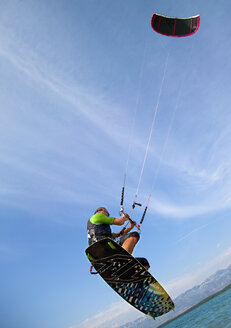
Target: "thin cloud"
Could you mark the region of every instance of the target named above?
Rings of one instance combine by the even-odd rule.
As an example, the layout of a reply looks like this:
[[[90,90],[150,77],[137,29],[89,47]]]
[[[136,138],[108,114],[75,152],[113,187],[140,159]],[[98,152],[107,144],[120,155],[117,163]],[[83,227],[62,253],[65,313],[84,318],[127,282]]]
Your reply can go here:
[[[54,194],[60,194],[61,200],[69,202],[84,202],[85,196],[76,190],[70,182],[74,178],[79,185],[90,183],[92,179],[89,172],[97,172],[104,171],[104,174],[112,175],[112,168],[106,169],[102,167],[101,161],[92,161],[92,156],[91,151],[98,148],[101,140],[96,134],[91,131],[96,131],[104,141],[109,144],[115,143],[121,148],[126,147],[124,140],[127,134],[120,123],[120,116],[121,109],[113,105],[107,101],[72,82],[65,82],[65,79],[57,78],[57,74],[48,67],[44,61],[27,45],[13,37],[10,33],[1,34],[1,39],[0,54],[28,78],[38,85],[53,93],[69,104],[65,109],[68,115],[80,125],[85,125],[84,130],[88,137],[84,138],[80,135],[83,145],[76,140],[75,142],[78,146],[74,153],[73,148],[65,147],[65,142],[62,141],[61,136],[65,140],[68,132],[62,122],[54,119],[40,112],[37,121],[44,131],[44,134],[36,130],[36,127],[30,125],[30,116],[26,117],[28,122],[20,124],[13,119],[9,122],[14,128],[14,134],[17,136],[15,144],[10,138],[13,147],[7,147],[7,144],[2,146],[3,150],[1,154],[1,163],[24,174],[33,176],[33,185],[39,183],[39,179],[55,184]],[[44,151],[55,159],[57,163],[46,165],[48,159],[44,158]],[[49,133],[51,126],[54,131],[58,131],[58,143],[53,135]],[[113,117],[107,116],[108,110],[109,107],[113,112]],[[75,136],[78,140],[78,126],[75,129]],[[61,168],[63,161],[68,162],[68,164]],[[20,148],[16,147],[21,139]],[[82,175],[88,168],[88,174]],[[34,153],[39,160],[35,160]],[[31,191],[28,190],[28,197]],[[43,157],[39,156],[41,153]]]
[[[40,57],[26,44],[14,38],[8,32],[6,37],[1,36],[1,41],[0,54],[13,64],[18,70],[22,72],[36,83],[46,87],[55,94],[71,104],[68,110],[72,110],[72,115],[79,113],[93,123],[99,127],[101,132],[103,131],[108,137],[112,138],[114,142],[119,143],[120,146],[123,146],[122,140],[125,135],[119,124],[121,115],[119,113],[123,110],[116,106],[113,111],[113,105],[105,100],[103,102],[100,97],[95,95],[89,90],[85,90],[75,83],[65,82],[65,78],[63,75],[62,79],[57,77],[57,72],[52,71],[45,61]],[[105,111],[106,113],[109,107],[113,113],[113,120],[108,117],[105,117]],[[125,114],[123,111],[123,117]]]
[[[210,224],[207,224],[203,225],[193,230],[182,237],[175,242],[178,243],[184,240],[189,237],[193,234],[203,229],[209,225]]]
[[[117,328],[124,324],[128,322],[129,317],[133,319],[131,320],[135,320],[142,315],[137,311],[139,310],[135,310],[132,306],[125,302],[118,302],[113,304],[108,309],[86,320],[79,324],[71,326],[70,328],[108,328],[108,327]]]
[[[231,247],[228,248],[218,256],[214,258],[206,263],[200,264],[198,269],[196,269],[185,275],[177,277],[171,281],[165,284],[167,290],[172,296],[174,299],[182,293],[196,285],[201,284],[204,280],[217,271],[226,267],[231,264]]]
[[[205,214],[214,211],[215,208],[216,210],[216,207],[211,208],[210,206],[206,207],[207,206],[180,206],[176,204],[165,201],[161,201],[156,198],[156,199],[152,201],[152,205],[151,203],[149,210],[154,214],[157,213],[165,217],[177,219],[185,219]]]

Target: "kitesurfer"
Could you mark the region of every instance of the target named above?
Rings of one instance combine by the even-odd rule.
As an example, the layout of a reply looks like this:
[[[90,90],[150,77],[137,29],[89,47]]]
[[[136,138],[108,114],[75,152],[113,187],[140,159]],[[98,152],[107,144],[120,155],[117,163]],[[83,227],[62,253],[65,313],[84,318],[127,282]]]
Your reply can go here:
[[[88,221],[87,225],[88,239],[89,245],[97,241],[106,237],[109,237],[114,239],[120,236],[120,233],[112,233],[110,225],[116,225],[120,226],[124,224],[129,219],[129,215],[127,213],[123,213],[121,217],[118,218],[112,217],[111,218],[107,209],[103,207],[98,207],[94,214]],[[120,238],[120,243],[123,248],[132,255],[135,246],[139,240],[140,236],[138,232],[134,231],[135,232],[130,232],[136,225],[136,221],[131,221],[129,227],[123,230],[122,236]]]

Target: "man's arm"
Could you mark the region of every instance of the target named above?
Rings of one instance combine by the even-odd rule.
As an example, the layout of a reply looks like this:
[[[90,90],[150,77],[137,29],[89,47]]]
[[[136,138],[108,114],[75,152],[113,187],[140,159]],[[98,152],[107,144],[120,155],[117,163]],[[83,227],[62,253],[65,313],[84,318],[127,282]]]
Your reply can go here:
[[[129,227],[125,229],[123,233],[126,234],[130,232],[136,225],[136,222],[134,221],[132,221],[132,224],[130,221],[130,226]]]
[[[112,238],[114,238],[114,239],[122,235],[129,233],[134,227],[135,225],[136,227],[136,223],[134,220],[133,223],[130,223],[130,226],[127,228],[117,233],[112,233]]]
[[[123,213],[122,217],[118,218],[114,218],[113,224],[115,225],[119,225],[120,226],[124,224],[126,220],[127,221],[129,219],[129,215],[125,213]]]

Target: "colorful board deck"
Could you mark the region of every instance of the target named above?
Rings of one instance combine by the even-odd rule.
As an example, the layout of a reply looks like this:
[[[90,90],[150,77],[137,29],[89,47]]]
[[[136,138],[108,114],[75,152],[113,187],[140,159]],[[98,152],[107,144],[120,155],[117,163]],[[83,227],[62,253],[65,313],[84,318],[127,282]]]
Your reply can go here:
[[[130,304],[145,314],[149,315],[154,318],[162,315],[174,309],[174,304],[170,297],[161,285],[157,281],[143,266],[138,260],[131,255],[113,240],[109,238],[105,238],[93,244],[86,249],[86,254],[89,260],[99,274],[107,283],[111,287],[124,299]]]

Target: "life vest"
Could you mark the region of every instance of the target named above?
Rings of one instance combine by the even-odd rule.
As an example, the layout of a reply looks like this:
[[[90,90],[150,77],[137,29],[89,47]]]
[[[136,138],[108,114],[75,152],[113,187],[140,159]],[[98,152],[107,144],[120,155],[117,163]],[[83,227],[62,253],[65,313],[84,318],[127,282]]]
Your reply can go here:
[[[112,237],[112,234],[111,229],[109,224],[98,224],[100,225],[93,224],[89,219],[87,225],[88,241],[89,245],[90,245],[95,242],[106,237]]]

